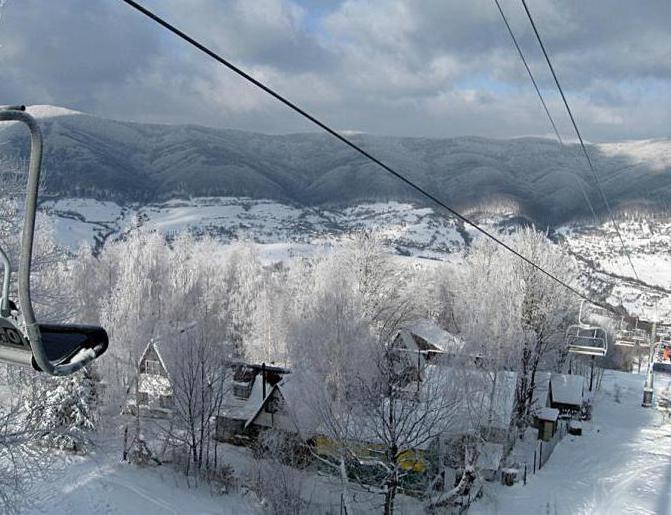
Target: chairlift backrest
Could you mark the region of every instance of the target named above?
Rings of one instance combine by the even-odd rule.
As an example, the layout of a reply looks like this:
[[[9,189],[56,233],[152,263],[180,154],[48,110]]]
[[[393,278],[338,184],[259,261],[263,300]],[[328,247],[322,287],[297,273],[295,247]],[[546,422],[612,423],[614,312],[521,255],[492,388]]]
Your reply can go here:
[[[55,325],[39,324],[36,319],[31,300],[30,279],[38,193],[42,156],[42,135],[38,125],[34,118],[24,111],[24,107],[0,108],[0,121],[18,121],[27,125],[31,135],[31,145],[25,207],[25,216],[21,242],[18,295],[25,333],[19,329],[19,320],[12,317],[9,296],[9,282],[11,271],[11,264],[5,252],[0,249],[0,257],[3,262],[4,271],[2,291],[3,297],[0,306],[0,360],[23,364],[32,364],[35,369],[57,376],[68,375],[80,369],[104,353],[108,345],[108,338],[104,329],[100,327],[72,325]]]
[[[572,353],[595,356],[605,356],[608,349],[608,340],[606,331],[601,327],[589,325],[583,322],[583,314],[584,300],[581,304],[578,319],[578,324],[571,325],[567,330],[565,340],[568,351]]]

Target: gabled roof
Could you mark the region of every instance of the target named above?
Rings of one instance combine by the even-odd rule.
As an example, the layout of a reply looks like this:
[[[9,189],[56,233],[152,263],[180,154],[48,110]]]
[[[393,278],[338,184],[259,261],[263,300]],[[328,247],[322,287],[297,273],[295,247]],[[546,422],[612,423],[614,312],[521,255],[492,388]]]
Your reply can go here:
[[[259,415],[263,407],[273,395],[279,395],[283,400],[288,410],[287,414],[296,427],[297,432],[304,438],[308,438],[319,432],[319,422],[314,413],[308,405],[305,398],[304,391],[296,375],[291,375],[285,377],[278,383],[272,387],[263,401],[258,404],[257,408],[245,424],[245,428],[249,427]]]
[[[399,333],[404,343],[409,350],[417,350],[425,352],[433,352],[444,353],[455,352],[459,350],[463,347],[463,341],[458,337],[441,328],[434,322],[430,320],[420,320],[405,325],[400,329]]]
[[[169,374],[168,368],[166,366],[165,362],[162,357],[159,344],[158,342],[152,339],[148,343],[143,352],[138,362],[139,367],[146,358],[149,351],[153,349],[157,356],[161,365],[165,371]]]
[[[555,403],[581,406],[583,401],[584,381],[584,377],[580,375],[553,374],[550,381],[552,400]]]
[[[236,420],[248,421],[255,417],[263,404],[264,400],[263,393],[263,380],[258,374],[253,380],[252,388],[248,399],[239,399],[230,395],[228,401],[222,410],[221,415]],[[272,389],[269,387],[266,397],[267,398]]]

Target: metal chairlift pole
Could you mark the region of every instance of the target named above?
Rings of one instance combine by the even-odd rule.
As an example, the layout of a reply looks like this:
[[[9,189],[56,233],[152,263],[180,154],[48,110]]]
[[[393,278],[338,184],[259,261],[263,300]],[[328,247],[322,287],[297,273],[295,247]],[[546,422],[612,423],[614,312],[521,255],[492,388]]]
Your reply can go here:
[[[35,119],[26,112],[24,106],[0,107],[0,122],[7,121],[22,122],[30,129],[31,140],[29,168],[25,202],[25,212],[18,275],[18,299],[33,362],[42,371],[55,376],[68,375],[80,369],[101,355],[107,349],[108,339],[104,329],[90,326],[45,325],[41,326],[37,322],[31,301],[30,280],[38,193],[41,170],[43,143],[41,130]],[[77,338],[76,346],[80,351],[71,362],[52,362],[47,354],[42,329],[56,333],[60,341]],[[3,313],[9,309],[8,286],[10,263],[4,251],[1,256],[5,269],[5,277],[3,285],[3,300],[1,306]],[[3,358],[26,364],[27,357],[24,349],[17,350],[13,348],[3,347]],[[85,349],[82,341],[93,346]],[[21,355],[20,359],[15,357],[18,351]],[[95,339],[87,337],[95,333]]]
[[[656,347],[656,322],[653,321],[650,338],[650,346],[649,357],[644,388],[642,406],[645,407],[652,407],[652,400],[654,389],[654,375],[652,365],[653,358]]]
[[[9,293],[11,270],[11,265],[8,257],[4,251],[0,247],[0,259],[2,260],[4,269],[4,273],[2,289],[2,297],[0,305],[0,317],[6,317],[10,315],[9,298]]]
[[[594,368],[596,355],[592,355],[591,358],[591,363],[590,380],[589,391],[592,392],[593,390],[593,386]]]

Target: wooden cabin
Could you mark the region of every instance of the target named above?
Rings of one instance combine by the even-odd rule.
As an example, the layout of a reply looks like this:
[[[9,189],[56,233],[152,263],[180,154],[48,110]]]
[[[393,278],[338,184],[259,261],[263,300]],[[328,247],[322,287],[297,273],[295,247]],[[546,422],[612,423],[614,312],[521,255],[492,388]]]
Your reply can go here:
[[[128,390],[128,394],[124,413],[135,415],[139,409],[141,416],[160,418],[169,418],[172,414],[174,404],[173,389],[170,380],[169,371],[161,351],[161,345],[152,339],[147,345],[141,356],[138,365],[138,373],[134,378]]]
[[[239,437],[256,433],[259,428],[247,424],[251,419],[256,416],[273,389],[290,371],[286,368],[273,365],[238,362],[231,364],[231,371],[226,389],[225,399],[221,414],[216,417],[215,426],[215,439],[222,441],[236,441]]]

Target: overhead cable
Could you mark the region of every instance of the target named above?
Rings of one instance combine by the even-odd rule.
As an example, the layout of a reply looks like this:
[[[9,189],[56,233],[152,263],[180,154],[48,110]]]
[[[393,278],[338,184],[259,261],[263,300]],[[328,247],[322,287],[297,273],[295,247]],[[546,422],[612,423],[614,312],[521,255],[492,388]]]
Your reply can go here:
[[[587,150],[577,124],[560,83],[547,51],[525,0],[521,0],[536,37],[560,94],[584,154],[597,186],[608,212],[609,217],[620,241],[621,245],[636,279],[640,280],[623,237],[615,220],[613,214],[610,204],[601,184],[599,176]]]
[[[540,89],[514,33],[500,4],[499,0],[494,0],[495,3],[514,45],[521,60],[531,81],[547,117],[552,127],[560,147],[565,148],[564,142],[542,94]],[[595,222],[598,222],[595,210],[583,185],[575,174],[571,174],[576,178],[576,182],[594,218]]]

